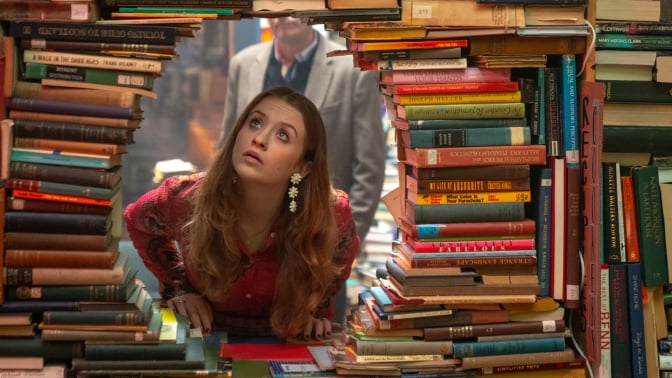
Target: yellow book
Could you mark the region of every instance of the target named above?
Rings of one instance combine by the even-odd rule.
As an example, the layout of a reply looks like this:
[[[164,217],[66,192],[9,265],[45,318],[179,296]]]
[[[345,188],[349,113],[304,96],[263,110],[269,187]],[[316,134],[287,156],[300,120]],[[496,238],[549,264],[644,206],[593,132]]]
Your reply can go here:
[[[461,204],[484,203],[520,202],[531,202],[531,191],[510,191],[508,192],[494,192],[452,193],[415,194],[408,192],[408,199],[419,205],[436,204]]]
[[[472,103],[498,103],[521,102],[521,91],[514,91],[512,92],[478,92],[447,94],[421,95],[409,95],[397,94],[393,95],[393,102],[400,105],[419,105],[450,104],[461,103],[465,104]]]
[[[568,368],[564,369],[554,369],[542,370],[524,371],[509,373],[491,374],[477,375],[477,377],[506,378],[524,378],[529,377],[551,378],[555,377],[560,378],[583,378],[587,377],[586,372],[584,368]]]

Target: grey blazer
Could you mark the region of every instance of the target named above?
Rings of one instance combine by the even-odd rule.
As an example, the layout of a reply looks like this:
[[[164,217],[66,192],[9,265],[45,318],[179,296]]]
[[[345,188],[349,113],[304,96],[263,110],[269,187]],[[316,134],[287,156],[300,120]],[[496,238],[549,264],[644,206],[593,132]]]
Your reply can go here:
[[[328,158],[334,186],[348,192],[358,233],[363,240],[373,221],[374,214],[379,204],[384,177],[386,150],[386,140],[382,124],[381,99],[375,72],[363,72],[354,67],[351,56],[327,57],[327,51],[342,50],[344,47],[322,36],[318,45],[307,84],[305,95],[313,101],[319,109],[326,127],[328,146]],[[230,63],[223,123],[222,140],[227,130],[233,127],[238,116],[255,95],[262,91],[264,76],[272,50],[272,41],[247,47],[235,55]]]

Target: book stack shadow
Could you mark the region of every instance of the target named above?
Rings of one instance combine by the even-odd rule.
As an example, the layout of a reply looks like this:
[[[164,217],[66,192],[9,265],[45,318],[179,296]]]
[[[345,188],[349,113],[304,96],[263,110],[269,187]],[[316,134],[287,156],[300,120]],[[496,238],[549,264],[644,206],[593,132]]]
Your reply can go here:
[[[402,1],[402,22],[348,23],[330,25],[346,38],[347,52],[353,55],[355,67],[379,71],[380,88],[396,138],[399,182],[395,200],[387,204],[399,228],[399,239],[392,244],[392,254],[371,287],[359,294],[359,306],[350,316],[345,335],[332,352],[337,371],[346,374],[442,374],[461,371],[484,374],[514,372],[530,377],[542,373],[585,377],[585,360],[572,348],[568,310],[579,308],[580,187],[576,57],[584,51],[571,43],[586,37],[586,28],[548,38],[522,37],[522,31],[539,33],[528,13],[528,5],[497,4],[497,10],[510,16],[494,21],[494,9],[480,1],[478,10],[456,1],[471,12],[458,19],[439,16],[460,11],[457,4],[430,1],[434,16],[414,18],[413,3]],[[579,3],[573,9],[583,15],[585,4]]]

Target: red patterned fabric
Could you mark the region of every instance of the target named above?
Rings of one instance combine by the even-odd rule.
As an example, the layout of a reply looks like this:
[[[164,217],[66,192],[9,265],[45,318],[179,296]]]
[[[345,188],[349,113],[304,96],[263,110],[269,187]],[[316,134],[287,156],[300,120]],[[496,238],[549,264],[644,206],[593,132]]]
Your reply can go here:
[[[182,238],[182,227],[188,218],[192,204],[191,196],[202,180],[204,172],[192,175],[167,178],[155,189],[146,193],[125,209],[124,218],[131,239],[145,265],[158,278],[164,300],[189,292],[200,292],[201,285],[196,276],[191,274],[182,261],[189,251],[180,249]],[[266,249],[252,254],[240,243],[241,252],[249,260],[247,268],[241,277],[234,284],[226,301],[209,298],[214,314],[214,327],[225,330],[232,335],[271,335],[268,319],[278,272],[279,258],[272,233],[267,240]],[[358,252],[360,241],[357,235],[347,194],[339,189],[335,206],[339,237],[337,251],[334,257],[334,265],[345,267],[330,289],[316,313],[316,317],[333,318],[333,297],[349,277],[352,264]]]

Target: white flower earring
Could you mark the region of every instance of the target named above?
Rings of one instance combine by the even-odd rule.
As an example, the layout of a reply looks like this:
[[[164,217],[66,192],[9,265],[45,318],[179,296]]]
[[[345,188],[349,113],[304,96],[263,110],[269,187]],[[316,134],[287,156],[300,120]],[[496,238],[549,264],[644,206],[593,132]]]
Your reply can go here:
[[[301,182],[302,178],[301,173],[295,173],[291,176],[290,181],[292,184],[288,191],[288,195],[291,200],[289,207],[290,212],[295,213],[297,209],[297,203],[295,199],[298,195],[299,192],[297,186]]]

